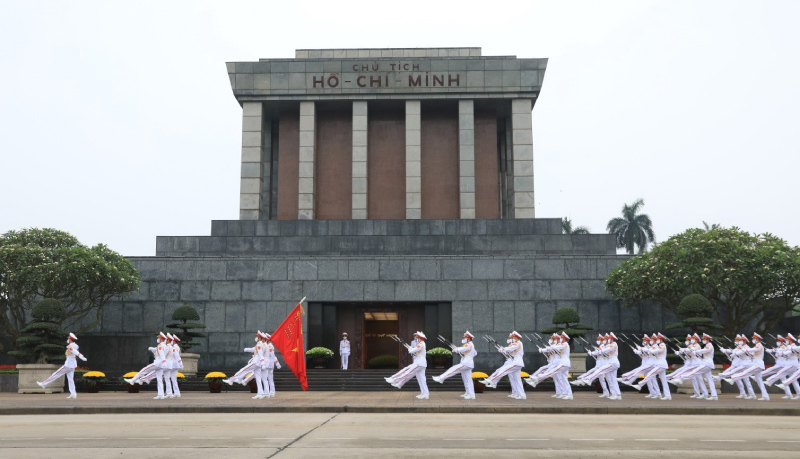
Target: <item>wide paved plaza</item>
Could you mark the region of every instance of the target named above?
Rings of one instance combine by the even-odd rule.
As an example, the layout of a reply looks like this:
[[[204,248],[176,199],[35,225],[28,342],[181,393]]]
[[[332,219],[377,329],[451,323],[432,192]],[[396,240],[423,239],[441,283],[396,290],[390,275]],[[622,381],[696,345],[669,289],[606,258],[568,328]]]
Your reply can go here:
[[[498,457],[510,449],[516,457],[547,457],[630,458],[674,456],[678,454],[707,457],[793,457],[800,445],[800,436],[795,417],[727,416],[589,415],[532,414],[394,413],[225,413],[178,414],[158,414],[34,415],[0,416],[0,457],[21,459],[72,456],[81,451],[80,456],[124,458],[159,457],[190,457],[194,459],[228,457],[240,459],[275,457],[279,458],[470,457]]]

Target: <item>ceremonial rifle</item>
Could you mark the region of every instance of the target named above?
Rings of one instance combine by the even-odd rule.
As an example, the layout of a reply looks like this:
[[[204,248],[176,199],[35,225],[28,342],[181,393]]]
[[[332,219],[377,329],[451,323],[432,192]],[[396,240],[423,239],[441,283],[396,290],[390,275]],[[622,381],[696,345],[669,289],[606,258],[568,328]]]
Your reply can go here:
[[[406,349],[410,351],[413,348],[396,335],[391,335],[390,338],[403,345]]]
[[[449,341],[440,334],[438,336],[438,340],[443,343],[447,345],[451,348],[451,350],[456,348],[458,346],[456,346],[451,342]]]

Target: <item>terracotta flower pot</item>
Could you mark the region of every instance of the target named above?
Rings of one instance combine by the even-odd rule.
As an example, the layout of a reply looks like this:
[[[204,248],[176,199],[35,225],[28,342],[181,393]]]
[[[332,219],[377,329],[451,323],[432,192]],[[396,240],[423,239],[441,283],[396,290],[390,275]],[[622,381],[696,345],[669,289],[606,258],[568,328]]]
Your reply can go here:
[[[250,388],[250,392],[253,393],[258,393],[258,389],[256,380],[254,379],[253,379],[248,382],[248,387]]]
[[[221,393],[222,387],[222,382],[220,381],[209,381],[210,394],[211,393]]]
[[[434,368],[441,369],[445,368],[447,364],[447,358],[441,357],[434,357],[433,356],[432,361],[434,365]]]
[[[315,369],[322,369],[326,368],[327,359],[324,357],[315,357],[311,358],[312,365],[313,364]]]
[[[87,384],[87,393],[99,393],[100,386],[99,382],[98,384]]]
[[[139,393],[140,391],[140,385],[138,384],[128,384],[127,387],[127,392],[130,393]]]

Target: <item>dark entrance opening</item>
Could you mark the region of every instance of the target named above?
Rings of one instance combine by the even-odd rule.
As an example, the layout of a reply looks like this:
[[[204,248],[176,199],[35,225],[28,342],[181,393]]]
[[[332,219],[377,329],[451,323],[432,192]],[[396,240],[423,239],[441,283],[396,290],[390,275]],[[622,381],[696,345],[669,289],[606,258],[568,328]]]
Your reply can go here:
[[[328,368],[335,369],[340,368],[339,343],[343,332],[347,332],[351,343],[351,351],[349,369],[369,369],[369,360],[380,355],[394,355],[398,357],[398,367],[407,366],[411,360],[405,349],[390,338],[389,334],[396,334],[406,342],[410,342],[415,331],[422,331],[428,336],[428,349],[442,345],[436,338],[438,334],[452,338],[452,308],[449,302],[433,303],[411,302],[316,302],[311,299],[308,303],[308,321],[307,344],[308,348],[320,346],[333,350],[336,356],[328,362]]]
[[[395,362],[399,362],[400,354],[400,345],[390,337],[395,335],[399,335],[400,330],[399,325],[399,316],[397,312],[365,312],[364,317],[363,332],[364,362],[366,368],[389,367],[388,362],[394,358]],[[396,368],[400,365],[396,363],[394,366]]]

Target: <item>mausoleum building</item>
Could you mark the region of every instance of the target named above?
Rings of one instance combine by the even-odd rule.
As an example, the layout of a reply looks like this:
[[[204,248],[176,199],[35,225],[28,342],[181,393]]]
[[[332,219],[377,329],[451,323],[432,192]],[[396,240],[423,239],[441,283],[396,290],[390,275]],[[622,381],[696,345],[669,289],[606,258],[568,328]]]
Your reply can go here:
[[[209,236],[164,236],[157,239],[156,256],[131,258],[143,277],[140,291],[114,301],[103,310],[102,325],[85,340],[106,347],[104,366],[131,370],[148,358],[143,351],[181,303],[196,306],[210,333],[199,348],[201,369],[237,369],[246,361],[241,348],[251,344],[256,330],[272,331],[301,297],[307,297],[306,347],[323,346],[336,350],[341,332],[348,332],[352,343],[351,368],[368,368],[370,359],[383,355],[397,355],[405,364],[404,350],[386,336],[397,333],[408,341],[415,330],[425,331],[433,348],[439,333],[458,343],[465,330],[502,339],[512,330],[529,333],[547,328],[557,307],[574,307],[596,330],[633,331],[662,329],[664,312],[659,308],[623,308],[604,291],[605,276],[626,257],[617,255],[614,237],[608,234],[562,235],[561,218],[535,218],[533,129],[532,116],[545,76],[548,59],[481,55],[481,48],[415,48],[407,49],[297,49],[295,57],[226,63],[233,94],[242,108],[240,220],[212,222]],[[502,360],[479,338],[477,368],[492,369]]]

